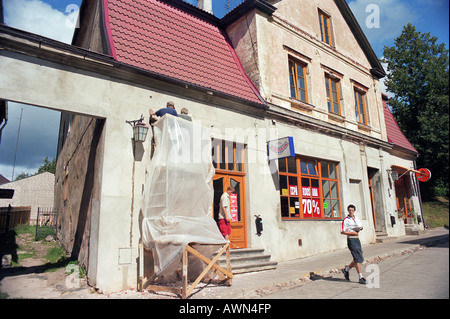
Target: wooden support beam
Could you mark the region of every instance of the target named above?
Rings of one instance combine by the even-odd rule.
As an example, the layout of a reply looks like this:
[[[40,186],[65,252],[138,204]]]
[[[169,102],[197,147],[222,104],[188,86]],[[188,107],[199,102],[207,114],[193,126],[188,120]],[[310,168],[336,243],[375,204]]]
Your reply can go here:
[[[144,277],[144,257],[147,252],[141,242],[139,245],[139,277],[138,288],[141,292],[146,288],[155,291],[165,291],[177,294],[181,294],[182,299],[188,298],[192,291],[211,269],[219,276],[222,281],[231,286],[231,281],[233,277],[230,260],[230,244],[228,243],[224,245],[212,260],[206,257],[188,244],[183,250],[182,255],[182,282],[181,287],[168,287],[156,285],[149,285],[157,278],[155,273],[148,279]],[[188,289],[188,252],[199,259],[207,265],[206,267]],[[227,266],[227,270],[217,264],[217,261],[224,252],[226,252]]]

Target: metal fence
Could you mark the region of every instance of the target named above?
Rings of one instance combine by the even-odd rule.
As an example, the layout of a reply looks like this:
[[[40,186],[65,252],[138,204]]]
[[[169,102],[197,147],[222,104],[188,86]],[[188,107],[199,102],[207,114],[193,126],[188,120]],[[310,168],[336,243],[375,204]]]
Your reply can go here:
[[[56,229],[57,225],[58,211],[53,208],[46,208],[38,207],[36,223],[36,229],[35,240],[39,240],[41,236],[45,238],[45,236],[50,235],[56,235]]]

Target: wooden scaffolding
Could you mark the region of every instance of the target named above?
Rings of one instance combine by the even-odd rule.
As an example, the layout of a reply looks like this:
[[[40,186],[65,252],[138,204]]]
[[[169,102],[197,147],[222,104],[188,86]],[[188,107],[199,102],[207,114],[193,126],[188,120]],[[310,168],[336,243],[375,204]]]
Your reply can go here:
[[[211,260],[192,247],[194,244],[199,245],[196,243],[191,243],[185,246],[182,255],[182,281],[180,287],[171,287],[154,284],[157,277],[155,273],[151,274],[149,278],[144,277],[144,255],[152,255],[151,251],[146,250],[142,242],[139,245],[139,271],[138,288],[141,292],[145,289],[156,291],[165,291],[181,295],[182,299],[185,299],[189,297],[194,289],[204,278],[211,269],[219,278],[218,282],[231,287],[233,276],[230,261],[230,243],[227,243],[221,247],[215,257]],[[205,268],[190,286],[188,288],[188,252],[206,264]],[[226,255],[226,269],[216,264],[224,252]],[[209,280],[210,283],[212,281],[217,282],[217,280]]]

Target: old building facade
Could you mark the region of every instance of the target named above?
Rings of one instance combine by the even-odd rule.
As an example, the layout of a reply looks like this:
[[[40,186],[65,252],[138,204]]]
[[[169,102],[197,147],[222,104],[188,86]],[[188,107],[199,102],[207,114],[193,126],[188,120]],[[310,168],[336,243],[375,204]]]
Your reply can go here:
[[[235,248],[263,248],[278,262],[345,248],[346,242],[339,230],[348,204],[354,204],[365,228],[361,235],[363,244],[375,242],[378,234],[400,236],[405,234],[405,220],[398,215],[398,197],[391,171],[401,170],[410,187],[403,197],[419,212],[420,204],[413,169],[417,152],[389,136],[379,82],[385,72],[344,0],[247,0],[221,19],[179,0],[103,0],[83,1],[79,28],[71,47],[48,41],[38,46],[38,38],[4,29],[3,41],[28,58],[17,59],[3,53],[1,63],[5,70],[26,69],[28,75],[42,74],[45,85],[33,82],[27,76],[5,76],[0,98],[63,110],[55,187],[56,195],[55,203],[61,213],[59,238],[66,248],[78,257],[87,270],[89,281],[103,291],[115,291],[136,286],[138,266],[138,245],[141,239],[142,202],[152,146],[151,132],[144,143],[135,144],[128,121],[138,119],[142,113],[148,123],[148,108],[155,110],[173,101],[178,111],[185,106],[194,121],[209,129],[212,140],[211,159],[215,165],[213,209],[216,213],[217,200],[229,184],[235,188],[231,242]],[[14,91],[14,85],[19,79],[26,88],[34,88],[38,95]],[[255,215],[262,217],[263,231],[257,235]],[[50,95],[52,88],[67,93]]]

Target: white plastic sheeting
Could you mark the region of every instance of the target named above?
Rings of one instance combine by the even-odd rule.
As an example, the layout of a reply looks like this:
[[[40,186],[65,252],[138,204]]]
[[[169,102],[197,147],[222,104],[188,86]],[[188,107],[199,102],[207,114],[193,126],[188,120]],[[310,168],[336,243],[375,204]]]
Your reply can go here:
[[[152,251],[156,276],[170,278],[176,271],[181,269],[182,252],[187,244],[194,243],[193,247],[209,258],[220,246],[216,245],[228,243],[221,234],[212,216],[213,190],[212,181],[214,174],[214,168],[211,161],[211,138],[208,132],[199,125],[170,115],[166,115],[154,124],[155,151],[148,170],[148,175],[145,185],[143,205],[142,238],[145,248]],[[189,260],[189,271],[190,278],[200,272],[203,267],[201,261],[195,262]]]

